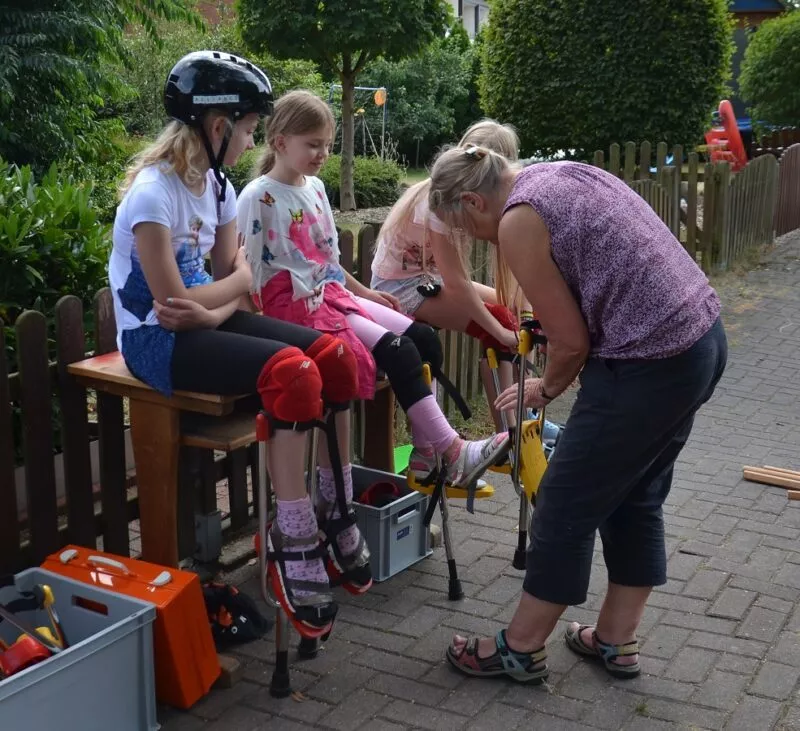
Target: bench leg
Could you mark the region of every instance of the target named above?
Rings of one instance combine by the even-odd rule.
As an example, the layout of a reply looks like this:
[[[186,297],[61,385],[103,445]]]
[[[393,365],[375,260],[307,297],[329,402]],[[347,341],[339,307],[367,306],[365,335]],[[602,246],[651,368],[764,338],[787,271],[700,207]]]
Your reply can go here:
[[[394,425],[395,397],[393,391],[389,388],[384,388],[376,392],[374,400],[364,402],[365,409],[364,466],[394,473]]]
[[[131,436],[136,467],[143,560],[165,566],[176,567],[178,563],[177,508],[179,445],[180,427],[178,410],[163,405],[130,399]]]

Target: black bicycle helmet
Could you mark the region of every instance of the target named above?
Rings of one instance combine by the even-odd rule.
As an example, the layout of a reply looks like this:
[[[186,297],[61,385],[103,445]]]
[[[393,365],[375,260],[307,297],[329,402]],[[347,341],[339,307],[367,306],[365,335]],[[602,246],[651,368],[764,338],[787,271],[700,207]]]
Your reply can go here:
[[[202,124],[204,114],[211,109],[227,111],[234,123],[249,114],[268,115],[272,112],[274,98],[270,81],[264,72],[248,61],[232,54],[215,51],[198,51],[186,55],[175,64],[166,81],[164,91],[165,109],[170,117],[185,124],[199,129],[216,178],[221,188],[219,195],[221,201],[225,199],[226,179],[220,168],[230,139],[230,133],[226,132],[219,152],[215,155]]]

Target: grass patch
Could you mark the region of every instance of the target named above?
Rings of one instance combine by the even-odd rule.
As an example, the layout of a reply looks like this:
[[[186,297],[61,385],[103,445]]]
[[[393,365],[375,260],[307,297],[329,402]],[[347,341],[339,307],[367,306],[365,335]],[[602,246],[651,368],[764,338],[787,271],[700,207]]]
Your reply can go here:
[[[409,186],[413,185],[424,180],[428,177],[428,171],[423,168],[407,168],[404,176],[401,182],[406,185]]]

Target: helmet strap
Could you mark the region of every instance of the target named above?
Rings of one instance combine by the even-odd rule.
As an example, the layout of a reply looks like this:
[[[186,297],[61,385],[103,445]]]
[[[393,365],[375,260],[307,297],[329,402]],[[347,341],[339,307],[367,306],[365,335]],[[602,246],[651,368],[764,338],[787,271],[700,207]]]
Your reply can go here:
[[[231,137],[231,133],[230,126],[226,126],[225,132],[220,147],[219,153],[215,155],[209,138],[204,127],[200,126],[200,133],[209,159],[210,165],[219,186],[218,191],[218,201],[221,203],[225,201],[227,186],[227,177],[221,168]]]

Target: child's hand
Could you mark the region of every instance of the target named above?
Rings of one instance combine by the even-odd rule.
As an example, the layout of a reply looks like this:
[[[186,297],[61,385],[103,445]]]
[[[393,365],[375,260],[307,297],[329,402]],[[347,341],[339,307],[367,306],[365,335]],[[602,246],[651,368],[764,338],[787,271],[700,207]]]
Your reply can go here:
[[[367,289],[361,296],[364,298],[386,307],[390,308],[401,313],[401,305],[398,299],[392,295],[382,292],[370,289]]]
[[[237,249],[233,267],[233,273],[240,281],[243,295],[251,291],[252,284],[252,270],[249,263],[246,258],[245,249],[241,247]]]
[[[154,309],[160,325],[168,330],[177,331],[217,327],[213,313],[198,303],[188,299],[168,298],[166,304],[162,304],[156,301],[153,302]]]

